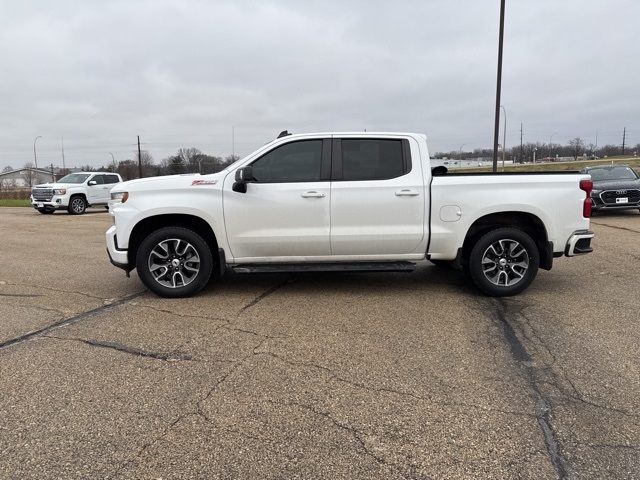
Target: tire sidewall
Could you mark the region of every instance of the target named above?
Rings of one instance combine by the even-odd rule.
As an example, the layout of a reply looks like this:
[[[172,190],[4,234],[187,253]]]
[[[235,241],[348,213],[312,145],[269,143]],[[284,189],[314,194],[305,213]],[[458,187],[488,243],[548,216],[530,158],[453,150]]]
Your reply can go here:
[[[471,250],[468,261],[468,274],[474,285],[487,295],[494,296],[510,296],[515,295],[523,291],[532,283],[536,276],[538,270],[540,258],[538,249],[532,238],[525,232],[516,228],[505,227],[493,229],[481,236]],[[489,246],[500,240],[507,240],[507,239],[516,241],[524,247],[529,257],[529,265],[524,277],[520,281],[513,285],[509,286],[502,286],[496,285],[487,279],[483,271],[482,264],[482,257]]]
[[[79,215],[83,214],[86,210],[87,206],[87,203],[85,199],[81,196],[75,196],[70,199],[68,208],[68,212],[72,215]],[[81,211],[76,211],[73,206],[77,201],[81,201],[82,207]]]
[[[176,298],[192,296],[202,289],[208,282],[212,274],[214,262],[210,247],[207,243],[198,233],[183,227],[166,227],[155,231],[145,238],[138,249],[136,257],[136,266],[140,279],[147,288],[161,297]],[[196,250],[200,259],[200,269],[195,279],[186,286],[175,288],[166,287],[157,282],[149,270],[148,261],[150,253],[158,243],[171,238],[181,239],[191,244]]]

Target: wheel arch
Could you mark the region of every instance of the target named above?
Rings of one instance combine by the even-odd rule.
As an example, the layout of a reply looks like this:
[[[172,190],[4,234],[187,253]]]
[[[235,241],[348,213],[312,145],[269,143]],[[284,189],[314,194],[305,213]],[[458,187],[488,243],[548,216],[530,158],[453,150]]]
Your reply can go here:
[[[76,197],[82,197],[87,205],[89,204],[86,194],[83,192],[74,192],[76,193],[71,193],[69,197],[69,204],[73,198]]]
[[[218,244],[216,236],[208,222],[198,216],[186,214],[164,214],[145,218],[136,224],[130,235],[128,250],[128,256],[129,266],[131,269],[135,268],[136,258],[139,247],[145,238],[152,232],[165,227],[183,227],[198,233],[208,244],[215,258],[217,257],[218,248]]]
[[[501,227],[509,227],[521,230],[530,236],[535,243],[540,254],[540,268],[548,270],[551,269],[553,258],[553,244],[549,242],[547,230],[544,223],[538,216],[525,212],[513,211],[511,212],[502,212],[489,214],[479,218],[472,224],[467,232],[462,249],[462,261],[468,258],[471,250],[479,238],[487,232],[493,229]]]

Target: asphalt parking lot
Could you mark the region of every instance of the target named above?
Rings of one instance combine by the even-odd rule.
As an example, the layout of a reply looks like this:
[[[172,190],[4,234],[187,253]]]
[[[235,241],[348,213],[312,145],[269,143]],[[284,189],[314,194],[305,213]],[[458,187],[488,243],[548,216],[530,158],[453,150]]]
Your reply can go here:
[[[1,208],[0,221],[0,479],[123,478],[141,479],[220,478],[404,479],[409,478],[640,479],[640,214],[636,211],[595,215],[595,253],[581,258],[559,258],[551,271],[541,271],[533,285],[518,297],[497,300],[481,296],[465,282],[462,273],[425,264],[412,273],[244,276],[228,275],[191,299],[163,300],[146,291],[134,271],[130,279],[109,263],[103,238],[112,218],[99,208],[79,217],[60,212],[45,216],[27,208]]]

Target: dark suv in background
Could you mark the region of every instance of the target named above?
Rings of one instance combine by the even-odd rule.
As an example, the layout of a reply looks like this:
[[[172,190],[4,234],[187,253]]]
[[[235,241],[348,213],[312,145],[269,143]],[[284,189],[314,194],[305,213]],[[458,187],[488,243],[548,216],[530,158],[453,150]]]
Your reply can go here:
[[[580,173],[585,173],[590,175],[593,183],[593,189],[591,193],[593,211],[604,210],[640,209],[640,178],[633,168],[626,165],[609,165],[593,166],[584,168]]]

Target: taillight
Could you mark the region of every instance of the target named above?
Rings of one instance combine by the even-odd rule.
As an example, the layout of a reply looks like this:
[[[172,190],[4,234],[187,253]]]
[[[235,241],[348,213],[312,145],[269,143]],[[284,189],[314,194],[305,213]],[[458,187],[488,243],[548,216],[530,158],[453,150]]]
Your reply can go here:
[[[591,192],[593,188],[593,182],[590,180],[580,180],[580,189],[586,192],[586,198],[583,204],[583,215],[586,219],[591,217],[592,209]]]

